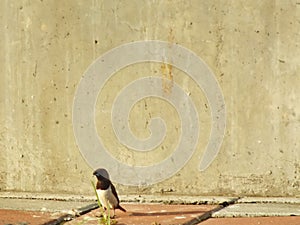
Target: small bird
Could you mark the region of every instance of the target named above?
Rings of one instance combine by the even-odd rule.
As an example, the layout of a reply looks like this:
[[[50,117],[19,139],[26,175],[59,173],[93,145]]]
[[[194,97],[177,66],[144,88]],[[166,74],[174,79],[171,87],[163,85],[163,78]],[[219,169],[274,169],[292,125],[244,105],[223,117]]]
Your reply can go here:
[[[109,206],[109,208],[112,208],[114,212],[113,217],[115,216],[115,209],[119,209],[123,211],[123,212],[127,212],[124,208],[120,206],[119,201],[119,199],[116,190],[114,186],[109,179],[107,171],[103,169],[98,169],[94,171],[93,175],[95,175],[98,179],[96,187],[97,193],[101,204],[106,210]]]

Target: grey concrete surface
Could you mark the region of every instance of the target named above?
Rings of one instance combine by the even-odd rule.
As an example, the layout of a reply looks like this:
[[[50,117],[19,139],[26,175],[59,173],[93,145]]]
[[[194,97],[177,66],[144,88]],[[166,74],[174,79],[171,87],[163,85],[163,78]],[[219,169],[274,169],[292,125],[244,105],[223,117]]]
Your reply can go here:
[[[161,195],[119,195],[120,200],[124,202],[145,203],[153,203],[176,204],[219,204],[225,202],[231,202],[239,198],[234,197],[212,196],[193,196]],[[66,202],[90,202],[96,199],[94,195],[82,195],[62,194],[40,193],[34,193],[26,192],[28,193],[20,192],[0,192],[0,199],[11,199],[11,200],[15,199],[28,200],[50,200]]]
[[[237,204],[231,205],[213,214],[213,217],[260,217],[264,216],[268,217],[277,216],[300,216],[300,205],[298,204],[287,204],[277,203],[279,204],[271,203],[252,203],[248,204]]]
[[[57,200],[25,199],[1,198],[0,198],[0,208],[3,209],[21,210],[28,211],[38,211],[53,212],[70,213],[74,213],[76,209],[83,207],[89,204],[95,203],[95,201],[65,201]]]
[[[243,197],[238,200],[237,203],[281,203],[296,204],[300,204],[300,196],[298,197]]]

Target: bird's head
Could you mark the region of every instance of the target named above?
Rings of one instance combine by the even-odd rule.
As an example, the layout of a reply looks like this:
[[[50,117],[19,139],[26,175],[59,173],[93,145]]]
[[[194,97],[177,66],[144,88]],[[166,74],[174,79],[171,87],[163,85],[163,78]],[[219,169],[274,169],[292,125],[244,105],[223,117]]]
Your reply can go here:
[[[93,175],[97,177],[97,178],[101,180],[102,179],[109,179],[109,175],[107,171],[105,169],[101,168],[98,169],[93,172]]]

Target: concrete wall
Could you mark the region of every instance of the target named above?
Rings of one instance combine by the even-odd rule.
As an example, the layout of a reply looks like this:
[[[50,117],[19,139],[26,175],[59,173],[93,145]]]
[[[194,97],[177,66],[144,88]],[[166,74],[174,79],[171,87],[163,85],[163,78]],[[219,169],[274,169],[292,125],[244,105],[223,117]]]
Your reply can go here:
[[[174,194],[199,195],[299,196],[300,162],[300,101],[300,3],[295,0],[266,0],[244,1],[240,0],[222,1],[218,0],[162,1],[99,1],[91,0],[41,1],[15,0],[11,1],[0,1],[1,45],[0,64],[1,73],[0,92],[0,190],[42,192],[93,194],[90,182],[93,169],[81,154],[73,131],[72,110],[75,93],[84,73],[94,60],[113,48],[133,41],[158,40],[176,43],[193,51],[206,63],[214,75],[223,94],[226,108],[226,129],[221,148],[215,159],[205,171],[199,171],[199,163],[208,144],[212,127],[211,109],[202,88],[185,73],[164,63],[144,63],[131,65],[117,72],[108,79],[98,96],[95,119],[99,137],[111,154],[123,163],[133,166],[146,166],[162,160],[172,153],[180,138],[182,125],[176,108],[163,99],[151,97],[138,102],[131,110],[129,121],[132,132],[142,139],[150,136],[148,124],[152,117],[159,116],[165,120],[167,132],[163,143],[146,153],[135,151],[121,144],[113,131],[110,118],[114,99],[122,88],[137,79],[150,74],[164,79],[161,87],[166,94],[171,93],[176,82],[190,97],[197,110],[199,135],[195,151],[190,160],[176,174],[153,185],[139,186],[116,185],[120,193],[157,194],[165,191]],[[115,181],[124,174],[116,168],[118,173],[111,178]]]

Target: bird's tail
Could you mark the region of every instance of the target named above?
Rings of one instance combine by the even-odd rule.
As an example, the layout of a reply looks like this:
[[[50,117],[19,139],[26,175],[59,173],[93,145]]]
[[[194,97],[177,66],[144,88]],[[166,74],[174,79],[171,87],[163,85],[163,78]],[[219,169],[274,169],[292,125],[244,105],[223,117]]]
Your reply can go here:
[[[126,210],[122,207],[119,205],[118,205],[117,209],[119,209],[124,212],[126,212]]]

